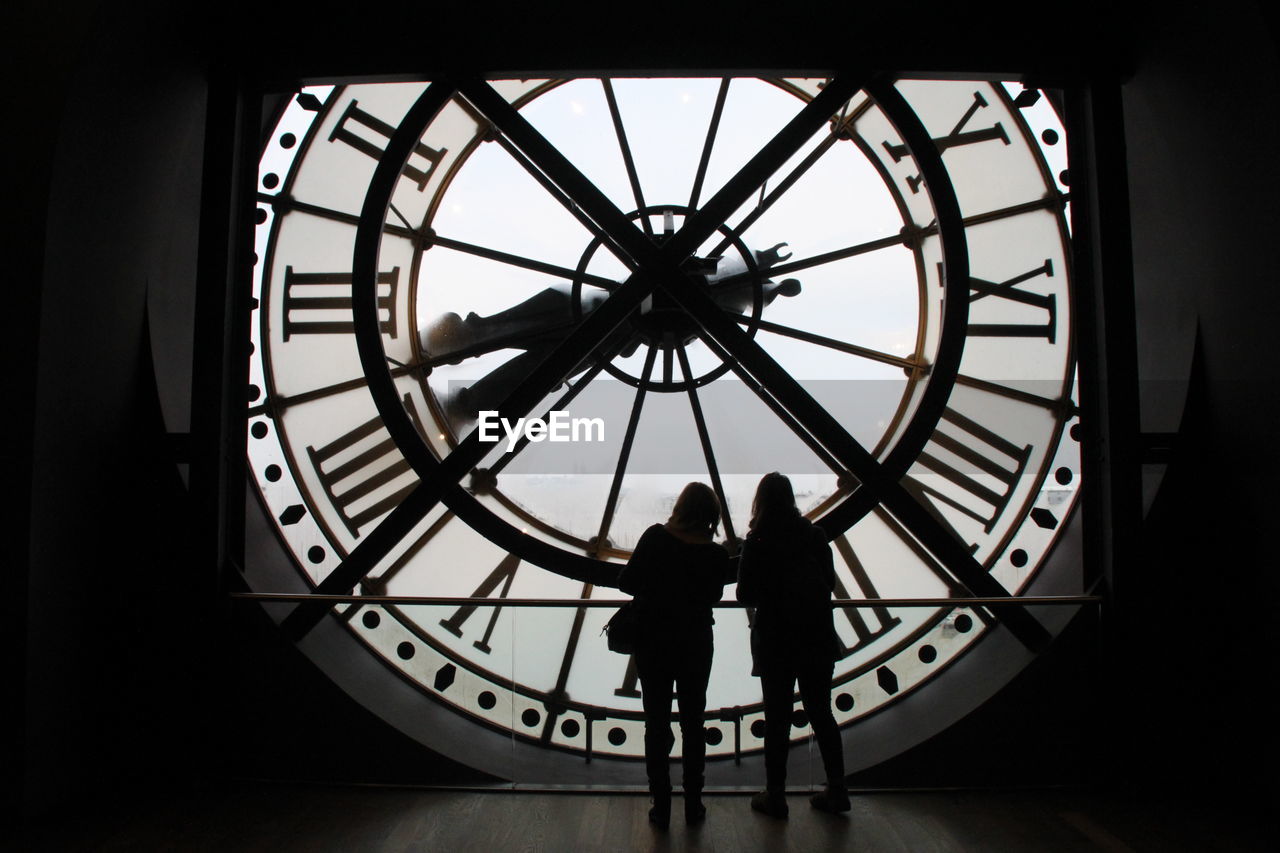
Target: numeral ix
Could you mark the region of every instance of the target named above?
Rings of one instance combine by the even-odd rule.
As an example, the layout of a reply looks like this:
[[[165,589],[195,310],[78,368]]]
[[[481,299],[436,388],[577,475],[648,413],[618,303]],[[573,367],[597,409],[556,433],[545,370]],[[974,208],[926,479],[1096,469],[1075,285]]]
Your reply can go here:
[[[352,274],[348,272],[298,273],[287,265],[284,278],[283,313],[283,339],[287,341],[295,335],[338,334],[354,334],[354,322],[351,316],[352,304],[351,296]],[[398,286],[399,266],[388,272],[379,273],[377,279],[379,294],[377,299],[382,333],[394,338],[397,334],[395,306]]]
[[[1016,286],[1040,275],[1052,277],[1054,273],[1051,259],[1046,259],[1042,265],[1005,281],[997,283],[974,277],[970,281],[970,304],[989,297],[1034,307],[1045,312],[1046,320],[1043,324],[1029,323],[969,323],[967,333],[971,336],[1000,337],[1044,337],[1050,344],[1056,340],[1056,298],[1054,294],[1041,294],[1021,289]]]

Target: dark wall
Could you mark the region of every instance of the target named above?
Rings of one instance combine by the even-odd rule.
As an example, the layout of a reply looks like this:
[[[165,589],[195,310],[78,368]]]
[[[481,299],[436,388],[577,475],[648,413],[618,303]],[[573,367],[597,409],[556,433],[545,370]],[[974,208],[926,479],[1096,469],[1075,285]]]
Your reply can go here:
[[[194,21],[173,4],[85,2],[19,9],[31,37],[9,54],[13,80],[30,81],[19,104],[33,117],[14,184],[31,201],[15,222],[14,270],[28,285],[5,320],[16,406],[6,464],[31,491],[9,523],[17,550],[6,614],[5,663],[25,687],[6,702],[7,781],[23,786],[30,809],[46,809],[83,791],[117,790],[120,779],[198,779],[222,768],[207,747],[228,742],[248,723],[285,729],[297,723],[301,695],[317,702],[311,719],[340,720],[372,747],[413,750],[321,684],[297,656],[264,641],[261,656],[241,644],[232,662],[250,667],[233,704],[216,701],[225,623],[189,544],[182,486],[161,436],[164,417],[182,431],[181,402],[159,401],[152,379],[152,340],[164,374],[184,376],[183,352],[196,270],[208,58],[270,68],[275,76],[329,55],[357,65],[377,60],[376,52],[344,51],[342,19],[252,16],[223,7]],[[1137,67],[1123,91],[1129,149],[1140,358],[1147,378],[1185,377],[1196,320],[1203,340],[1203,381],[1191,419],[1200,426],[1174,464],[1145,534],[1142,558],[1118,568],[1122,581],[1144,591],[1123,614],[1132,641],[1115,660],[1123,689],[1099,711],[1117,741],[1133,745],[1116,762],[1136,782],[1173,771],[1178,779],[1217,780],[1227,755],[1252,755],[1255,791],[1277,756],[1258,686],[1274,680],[1276,643],[1267,624],[1266,596],[1277,592],[1267,545],[1279,453],[1271,440],[1277,367],[1270,357],[1277,298],[1272,262],[1277,139],[1275,31],[1250,0],[1227,0],[1208,12],[1166,10],[1164,19],[1111,16],[1093,39],[1088,16],[1070,25],[1022,16],[1002,55],[991,37],[955,38],[957,19],[877,30],[904,34],[901,49],[915,68],[946,61],[961,53],[1022,68],[1044,50],[1057,54],[1056,66]],[[741,65],[800,56],[810,38],[830,57],[841,39],[816,20],[783,21],[764,7],[735,23],[694,21],[675,44],[660,38],[651,19],[618,55],[595,40],[578,49],[564,30],[539,43],[534,25],[454,40],[454,54],[432,53],[432,62],[472,60],[497,45],[544,66],[649,56],[667,64],[743,56]],[[294,690],[253,696],[273,666],[287,667]],[[275,744],[304,769],[314,737],[293,736]],[[1027,696],[1016,689],[974,731],[989,729]],[[884,62],[893,42],[848,29]],[[917,764],[935,763],[965,746],[953,738]],[[247,637],[262,627],[235,617]],[[970,16],[966,26],[989,24],[992,16]],[[407,26],[404,41],[430,36]]]
[[[1160,398],[1176,397],[1176,379],[1186,374],[1197,326],[1201,349],[1193,380],[1183,439],[1144,532],[1144,554],[1130,571],[1128,600],[1137,638],[1123,664],[1137,688],[1129,721],[1142,749],[1132,766],[1169,779],[1193,779],[1238,795],[1277,790],[1271,772],[1279,757],[1273,711],[1263,697],[1277,676],[1277,643],[1271,606],[1280,590],[1270,536],[1275,526],[1280,455],[1275,428],[1280,409],[1275,322],[1280,316],[1280,291],[1272,258],[1280,219],[1270,194],[1277,185],[1276,151],[1280,150],[1280,73],[1274,17],[1250,2],[1174,6],[1146,32],[1136,73],[1124,89],[1125,129],[1128,141],[1139,359],[1144,378],[1146,429],[1176,429],[1176,415]]]
[[[25,611],[25,697],[20,741],[28,802],[38,808],[75,792],[108,790],[143,773],[176,774],[208,723],[194,714],[193,683],[202,651],[192,640],[198,633],[191,594],[195,589],[183,548],[182,490],[175,465],[167,463],[152,363],[146,307],[148,291],[189,292],[194,277],[200,198],[199,177],[204,131],[204,86],[201,67],[174,18],[144,7],[97,8],[87,3],[42,11],[45,38],[24,45],[27,68],[19,80],[32,80],[53,110],[38,139],[23,140],[50,153],[42,246],[17,246],[42,267],[37,349],[26,359],[36,384],[31,420],[30,538]]]

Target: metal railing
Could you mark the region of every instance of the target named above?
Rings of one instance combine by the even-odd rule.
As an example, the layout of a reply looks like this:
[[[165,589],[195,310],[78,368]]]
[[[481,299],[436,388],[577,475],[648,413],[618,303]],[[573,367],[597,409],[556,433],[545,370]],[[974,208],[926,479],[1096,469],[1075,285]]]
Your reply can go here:
[[[630,598],[608,599],[568,599],[467,597],[286,593],[232,592],[230,598],[284,603],[299,602],[357,603],[376,605],[432,605],[449,606],[482,605],[509,607],[616,607],[628,602]],[[1041,606],[1083,605],[1100,603],[1105,599],[1098,595],[1060,595],[1056,596],[1014,596],[1004,597],[832,599],[833,608],[930,607],[960,607]],[[749,606],[735,601],[719,601],[711,606],[718,608],[745,608]]]

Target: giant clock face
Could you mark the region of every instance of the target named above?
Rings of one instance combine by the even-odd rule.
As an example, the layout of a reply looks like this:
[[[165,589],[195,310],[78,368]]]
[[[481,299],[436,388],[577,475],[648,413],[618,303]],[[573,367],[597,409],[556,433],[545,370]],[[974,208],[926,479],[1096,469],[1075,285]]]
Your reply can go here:
[[[305,89],[285,109],[262,157],[252,339],[249,459],[261,510],[309,588],[368,596],[482,598],[493,603],[350,602],[333,608],[353,649],[414,688],[423,708],[557,767],[569,760],[600,774],[641,774],[642,716],[635,667],[598,636],[619,595],[612,582],[644,528],[663,519],[686,481],[711,483],[728,509],[722,533],[732,548],[747,527],[752,493],[760,475],[775,469],[791,475],[803,510],[833,537],[840,598],[1016,597],[1030,589],[1066,528],[1079,480],[1063,130],[1047,101],[992,82],[771,79],[574,79],[348,85]],[[848,735],[873,718],[885,724],[904,697],[939,688],[939,675],[997,631],[1037,648],[1048,632],[1022,607],[879,606],[838,611],[845,654],[837,664],[834,704]],[[763,747],[759,683],[750,676],[746,612],[718,609],[706,735],[712,759],[748,757]],[[477,746],[458,757],[502,776],[507,762]],[[561,425],[511,435],[491,413]]]

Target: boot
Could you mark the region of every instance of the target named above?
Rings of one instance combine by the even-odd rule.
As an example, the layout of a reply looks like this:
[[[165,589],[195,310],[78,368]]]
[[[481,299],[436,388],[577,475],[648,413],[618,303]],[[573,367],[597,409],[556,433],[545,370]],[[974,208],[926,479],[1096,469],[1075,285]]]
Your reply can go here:
[[[846,787],[842,784],[829,784],[825,786],[824,790],[811,796],[810,801],[813,808],[830,813],[842,813],[850,810],[851,806]]]
[[[649,822],[660,829],[666,830],[669,826],[671,810],[671,795],[669,791],[664,793],[653,793],[652,800],[653,804],[648,813]]]
[[[700,790],[686,790],[684,796],[684,808],[686,824],[691,825],[700,823],[706,818],[706,808],[702,801]]]
[[[751,802],[752,809],[776,818],[784,819],[788,817],[789,809],[783,791],[767,790],[753,795]]]

